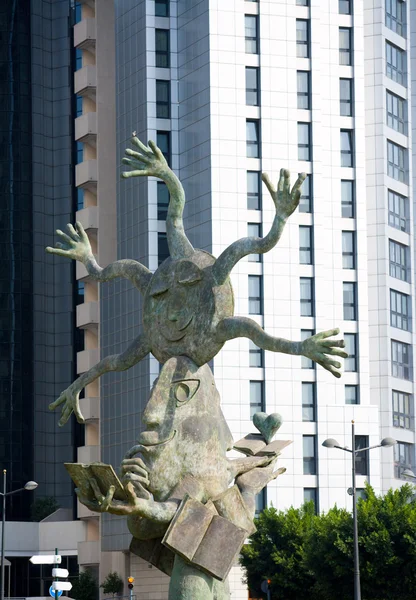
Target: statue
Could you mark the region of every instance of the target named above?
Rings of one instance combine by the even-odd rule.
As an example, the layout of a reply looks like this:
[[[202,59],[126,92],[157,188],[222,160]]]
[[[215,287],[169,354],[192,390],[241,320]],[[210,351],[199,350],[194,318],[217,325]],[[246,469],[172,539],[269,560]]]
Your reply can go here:
[[[109,465],[66,465],[76,484],[79,500],[94,511],[126,515],[133,538],[131,550],[171,576],[169,596],[171,600],[227,600],[229,596],[227,575],[246,537],[254,530],[255,495],[286,469],[274,469],[279,452],[290,442],[271,441],[281,422],[279,415],[256,414],[252,420],[261,433],[251,434],[234,444],[220,407],[220,400],[208,362],[218,353],[226,341],[238,337],[246,337],[265,350],[307,356],[339,378],[341,364],[332,357],[346,357],[343,340],[327,339],[339,333],[338,328],[319,333],[299,343],[270,336],[251,319],[234,316],[233,294],[229,276],[234,265],[247,254],[268,252],[278,243],[287,219],[299,205],[301,185],[306,175],[301,174],[291,190],[289,172],[282,169],[276,190],[265,173],[262,177],[275,203],[276,215],[270,231],[265,238],[244,238],[233,243],[216,259],[207,252],[194,249],[185,234],[182,218],[185,201],[184,190],[159,149],[152,141],[146,147],[133,133],[132,142],[139,151],[127,150],[123,163],[133,168],[121,177],[154,176],[166,182],[170,195],[166,227],[170,255],[153,274],[144,266],[133,260],[120,260],[102,269],[96,262],[87,236],[80,223],[67,226],[67,233],[57,230],[61,241],[46,251],[83,262],[91,277],[102,283],[119,276],[128,278],[144,296],[143,333],[121,354],[107,357],[81,376],[50,405],[51,410],[63,404],[59,425],[63,426],[73,412],[80,423],[84,422],[79,403],[79,392],[105,372],[126,370],[141,360],[150,352],[163,364],[143,415],[146,430],[140,434],[138,444],[128,451],[121,467],[121,482]],[[233,448],[244,454],[244,458],[230,460],[225,453]]]

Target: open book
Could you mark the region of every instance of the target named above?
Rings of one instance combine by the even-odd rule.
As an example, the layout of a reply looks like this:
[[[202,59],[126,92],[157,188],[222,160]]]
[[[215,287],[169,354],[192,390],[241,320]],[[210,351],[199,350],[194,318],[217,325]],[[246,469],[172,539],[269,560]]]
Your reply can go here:
[[[107,494],[111,485],[115,487],[114,499],[127,501],[127,496],[123,486],[121,483],[112,466],[101,462],[91,463],[92,464],[74,463],[63,463],[69,473],[76,486],[81,492],[82,496],[92,501],[96,501],[94,490],[90,482],[93,478],[103,496]]]
[[[281,450],[292,443],[290,440],[275,440],[268,444],[264,440],[261,434],[252,433],[244,437],[234,444],[233,448],[247,456],[271,456],[280,454]]]

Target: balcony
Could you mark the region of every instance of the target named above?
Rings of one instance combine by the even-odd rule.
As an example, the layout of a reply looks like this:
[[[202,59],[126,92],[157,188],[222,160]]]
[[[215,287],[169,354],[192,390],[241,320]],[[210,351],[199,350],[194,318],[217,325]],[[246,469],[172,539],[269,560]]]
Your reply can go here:
[[[86,302],[78,305],[76,309],[76,323],[77,327],[85,329],[92,328],[96,329],[99,322],[99,305],[98,301],[93,301],[89,302]]]
[[[91,160],[86,160],[76,165],[75,170],[75,181],[76,186],[91,191],[96,195],[97,181],[97,159],[89,159]]]
[[[92,146],[96,148],[97,125],[96,112],[91,112],[84,114],[75,119],[75,140],[80,142],[87,143]]]
[[[99,215],[97,206],[90,206],[77,211],[76,216],[76,220],[80,222],[86,231],[91,231],[95,234],[98,228],[98,221]]]
[[[78,561],[80,565],[94,565],[99,564],[100,560],[100,543],[97,539],[97,541],[87,541],[78,543]]]
[[[87,371],[92,367],[99,362],[99,351],[98,347],[93,349],[84,350],[77,353],[77,374],[83,373]]]
[[[100,447],[97,445],[90,445],[78,447],[78,462],[85,464],[90,464],[94,462],[99,462],[100,458]]]
[[[93,54],[95,54],[96,38],[96,18],[84,18],[74,26],[74,47],[89,51]]]
[[[93,65],[86,65],[74,73],[74,93],[81,96],[90,98],[95,101],[96,95],[96,67]]]
[[[99,419],[100,415],[100,397],[90,397],[88,396],[80,400],[81,411],[86,421],[95,421]]]

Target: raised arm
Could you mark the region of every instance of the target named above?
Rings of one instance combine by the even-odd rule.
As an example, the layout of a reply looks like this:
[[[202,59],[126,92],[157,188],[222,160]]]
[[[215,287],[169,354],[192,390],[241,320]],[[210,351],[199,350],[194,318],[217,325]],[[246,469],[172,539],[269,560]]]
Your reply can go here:
[[[103,282],[108,281],[117,277],[122,277],[128,279],[144,294],[152,275],[150,271],[140,263],[136,261],[128,259],[117,261],[104,268],[100,267],[94,257],[88,237],[80,222],[77,222],[75,228],[70,224],[67,225],[67,234],[60,230],[56,231],[61,241],[56,243],[56,248],[48,247],[45,249],[49,253],[79,261],[84,264],[91,278],[99,282]]]
[[[122,162],[133,169],[120,175],[124,178],[143,176],[154,176],[164,181],[168,187],[170,198],[166,222],[166,227],[167,239],[171,257],[176,259],[193,255],[194,249],[185,234],[182,217],[185,204],[185,195],[182,185],[177,177],[169,167],[163,154],[153,141],[149,141],[147,146],[140,141],[136,136],[136,132],[133,132],[133,136],[131,142],[140,151],[134,151],[130,149],[126,149],[125,153],[130,158],[123,158]]]
[[[292,189],[290,186],[290,174],[288,170],[281,169],[277,189],[275,189],[266,173],[262,173],[262,178],[268,189],[272,197],[276,210],[275,217],[271,228],[268,234],[263,238],[243,238],[230,245],[218,258],[213,268],[213,274],[218,285],[222,285],[230,274],[233,267],[244,257],[250,254],[262,254],[268,252],[276,245],[280,238],[287,220],[297,207],[300,201],[301,189],[301,185],[306,177],[306,173],[300,173],[298,178]]]

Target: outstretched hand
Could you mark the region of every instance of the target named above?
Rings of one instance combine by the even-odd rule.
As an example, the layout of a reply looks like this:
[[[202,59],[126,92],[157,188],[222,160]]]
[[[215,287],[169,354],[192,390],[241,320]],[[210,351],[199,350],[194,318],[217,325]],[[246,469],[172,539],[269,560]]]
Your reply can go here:
[[[74,411],[78,423],[84,424],[85,420],[80,410],[79,401],[79,397],[80,391],[76,389],[73,384],[63,391],[57,399],[49,405],[49,410],[53,410],[62,404],[64,405],[62,409],[61,417],[58,424],[61,427],[65,425]]]
[[[339,334],[339,329],[333,329],[319,333],[304,340],[301,344],[301,354],[306,357],[316,362],[335,376],[335,377],[340,378],[342,374],[338,371],[341,367],[341,363],[329,357],[331,356],[338,356],[342,358],[348,358],[348,354],[343,350],[339,349],[345,347],[345,343],[344,340],[331,340],[325,339]]]
[[[134,170],[128,171],[121,172],[121,177],[126,178],[141,176],[152,176],[162,178],[170,170],[164,155],[154,142],[150,140],[147,146],[140,141],[136,136],[136,132],[134,132],[131,141],[139,150],[139,152],[130,149],[126,149],[125,154],[132,158],[123,158],[122,163],[129,166]]]
[[[300,173],[298,178],[292,189],[290,187],[290,171],[281,168],[280,173],[279,181],[276,189],[272,183],[267,173],[262,173],[262,179],[269,191],[275,204],[277,215],[286,220],[295,210],[299,204],[301,195],[301,186],[306,177],[306,173]]]
[[[76,222],[75,228],[70,224],[67,225],[67,233],[65,233],[59,229],[55,231],[62,241],[56,243],[56,247],[47,247],[46,251],[51,254],[54,254],[76,260],[84,264],[93,257],[93,255],[88,237],[83,227],[80,222]]]
[[[75,491],[81,503],[91,510],[97,512],[108,512],[113,514],[125,516],[125,515],[138,514],[144,517],[148,515],[147,505],[150,503],[148,501],[137,497],[132,483],[128,483],[124,487],[126,493],[127,501],[114,500],[115,487],[111,485],[105,497],[102,493],[95,479],[91,478],[89,481],[94,492],[95,499],[91,500],[83,496],[80,490],[76,487]]]

